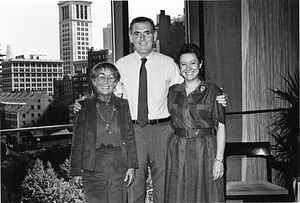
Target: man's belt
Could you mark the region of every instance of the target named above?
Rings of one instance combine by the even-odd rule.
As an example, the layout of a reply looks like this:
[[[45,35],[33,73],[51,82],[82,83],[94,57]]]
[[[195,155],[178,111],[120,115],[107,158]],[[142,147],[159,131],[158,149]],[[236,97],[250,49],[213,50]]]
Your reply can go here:
[[[170,121],[170,117],[166,117],[168,118],[158,119],[148,120],[147,124],[145,125],[155,125],[161,123],[167,122]],[[138,124],[138,121],[136,120],[132,120],[133,125],[134,124]]]
[[[215,133],[213,128],[209,128],[195,129],[185,129],[175,128],[175,130],[174,134],[175,134],[181,137],[191,138],[194,137],[202,137],[206,135],[214,135]]]

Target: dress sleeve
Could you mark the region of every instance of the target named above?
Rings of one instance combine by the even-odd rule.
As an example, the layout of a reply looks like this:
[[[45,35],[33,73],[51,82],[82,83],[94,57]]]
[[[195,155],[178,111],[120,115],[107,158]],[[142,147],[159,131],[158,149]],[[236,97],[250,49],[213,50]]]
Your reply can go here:
[[[219,104],[216,99],[217,96],[222,95],[222,91],[218,86],[213,84],[212,86],[213,104],[213,123],[214,128],[217,129],[218,127],[218,123],[222,123],[225,124],[225,108],[221,105],[223,104]]]

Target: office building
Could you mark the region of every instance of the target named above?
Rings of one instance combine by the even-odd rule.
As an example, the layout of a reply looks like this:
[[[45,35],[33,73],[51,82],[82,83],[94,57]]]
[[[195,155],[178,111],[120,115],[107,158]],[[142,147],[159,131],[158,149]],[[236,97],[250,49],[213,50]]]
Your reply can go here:
[[[103,28],[103,48],[108,50],[109,55],[113,54],[112,53],[112,27],[110,22],[108,25],[107,23],[107,27]]]
[[[65,75],[62,79],[58,79],[54,80],[54,97],[55,101],[56,101],[66,106],[67,106],[74,102],[73,95],[73,94],[72,75]]]
[[[64,75],[68,74],[73,75],[75,74],[74,66],[74,62],[80,60],[87,60],[87,53],[91,45],[92,33],[91,7],[92,1],[59,1],[58,5],[59,7],[59,22],[60,44],[60,59],[64,61]]]
[[[182,16],[182,15],[175,18],[171,19],[169,15],[166,15],[164,10],[160,10],[160,14],[157,14],[157,26],[156,24],[157,36],[156,47],[158,52],[165,54],[173,58],[176,58],[176,53],[178,49],[181,45],[185,43],[185,37],[184,16]]]
[[[60,60],[42,59],[37,55],[30,55],[30,59],[25,59],[24,55],[20,55],[13,59],[4,60],[2,63],[2,91],[6,92],[15,91],[36,91],[34,90],[42,91],[46,91],[49,96],[53,95],[54,91],[54,79],[59,79],[63,77],[63,61]]]

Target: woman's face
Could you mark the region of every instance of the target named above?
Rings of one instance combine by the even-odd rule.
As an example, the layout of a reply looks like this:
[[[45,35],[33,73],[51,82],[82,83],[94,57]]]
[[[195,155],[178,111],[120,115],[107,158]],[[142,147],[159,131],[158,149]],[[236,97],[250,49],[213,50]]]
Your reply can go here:
[[[202,63],[200,63],[195,53],[187,53],[186,54],[182,54],[180,57],[180,70],[181,74],[185,79],[185,80],[189,81],[193,80],[198,79],[198,76]]]
[[[100,94],[100,96],[106,96],[110,95],[113,91],[114,88],[117,84],[116,78],[114,76],[112,71],[108,69],[101,69],[98,74],[97,78],[92,81],[97,90],[98,94]]]

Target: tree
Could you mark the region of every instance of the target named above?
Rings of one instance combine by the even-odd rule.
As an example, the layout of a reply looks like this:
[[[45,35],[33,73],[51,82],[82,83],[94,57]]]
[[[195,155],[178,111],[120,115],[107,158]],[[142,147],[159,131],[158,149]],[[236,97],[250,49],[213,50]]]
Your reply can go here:
[[[47,162],[47,166],[45,168],[41,160],[37,159],[34,164],[33,168],[28,170],[28,173],[23,182],[22,187],[23,191],[22,194],[22,198],[24,202],[31,202],[52,203],[54,202],[59,203],[63,203],[67,202],[72,203],[72,202],[77,203],[83,203],[84,201],[83,188],[82,190],[81,186],[73,183],[68,180],[66,181],[62,178],[58,178],[58,177],[52,166],[50,162]]]

